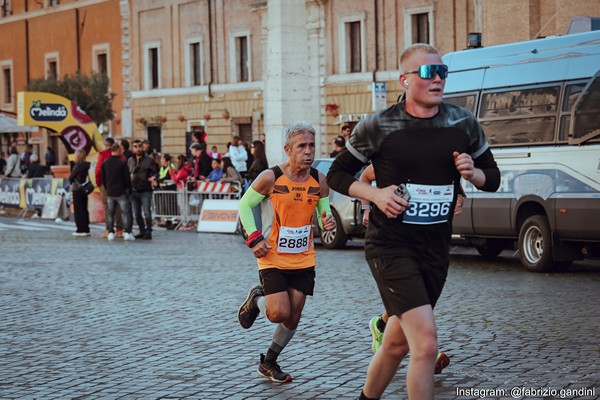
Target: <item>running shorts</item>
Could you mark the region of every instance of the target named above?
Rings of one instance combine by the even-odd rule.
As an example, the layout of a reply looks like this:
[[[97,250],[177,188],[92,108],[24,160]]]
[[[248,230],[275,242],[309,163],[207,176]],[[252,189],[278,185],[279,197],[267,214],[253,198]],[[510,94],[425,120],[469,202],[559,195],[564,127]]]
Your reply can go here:
[[[447,275],[448,263],[434,264],[428,264],[416,258],[396,255],[375,257],[367,260],[370,268],[379,290],[385,308],[389,315],[395,315],[399,316],[403,313],[417,307],[429,304],[434,307],[441,294]]]
[[[260,269],[259,272],[260,281],[263,287],[265,295],[267,295],[286,291],[291,287],[303,293],[308,296],[312,296],[315,282],[315,267],[292,270],[285,270],[274,268]]]

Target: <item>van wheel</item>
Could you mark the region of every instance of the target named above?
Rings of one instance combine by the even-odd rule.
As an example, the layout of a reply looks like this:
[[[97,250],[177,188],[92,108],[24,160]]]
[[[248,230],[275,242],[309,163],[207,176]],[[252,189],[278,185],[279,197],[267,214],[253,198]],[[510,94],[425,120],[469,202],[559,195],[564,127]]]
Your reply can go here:
[[[486,239],[483,245],[476,246],[476,250],[478,251],[480,255],[487,257],[495,257],[499,255],[503,250],[502,244],[498,241],[491,239]]]
[[[334,221],[335,225],[334,229],[330,231],[320,230],[320,234],[322,246],[327,249],[336,249],[343,248],[348,240],[341,223],[341,220],[337,212],[332,208],[332,214]]]
[[[551,233],[548,221],[546,217],[541,215],[533,215],[525,220],[520,230],[519,235],[518,245],[521,263],[531,272],[544,272],[552,270],[554,264],[552,246]]]

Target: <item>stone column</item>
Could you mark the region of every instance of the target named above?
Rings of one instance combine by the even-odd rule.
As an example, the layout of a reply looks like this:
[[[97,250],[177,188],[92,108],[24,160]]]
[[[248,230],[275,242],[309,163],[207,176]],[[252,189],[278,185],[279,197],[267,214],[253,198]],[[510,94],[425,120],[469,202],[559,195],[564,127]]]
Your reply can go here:
[[[121,135],[124,137],[131,137],[133,132],[133,122],[131,86],[132,63],[131,56],[131,20],[129,0],[120,0],[119,5],[120,6],[122,51],[122,78],[123,100],[123,107],[121,113]]]
[[[265,97],[264,106],[266,142],[266,148],[270,165],[279,164],[287,159],[283,148],[284,144],[284,130],[290,123],[300,120],[304,120],[312,124],[318,129],[318,115],[311,117],[310,61],[309,56],[307,27],[307,16],[305,0],[269,0],[267,14],[268,37],[266,50],[264,79],[265,83]]]

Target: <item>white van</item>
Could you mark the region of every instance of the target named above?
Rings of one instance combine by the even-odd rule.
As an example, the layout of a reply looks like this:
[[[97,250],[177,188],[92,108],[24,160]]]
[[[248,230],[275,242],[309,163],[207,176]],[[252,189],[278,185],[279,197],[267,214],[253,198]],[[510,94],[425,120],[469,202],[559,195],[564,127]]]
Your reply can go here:
[[[467,197],[462,215],[454,219],[454,233],[475,246],[482,255],[494,256],[517,243],[520,259],[530,272],[567,269],[573,260],[600,255],[600,30],[557,37],[551,37],[524,42],[461,51],[448,54],[442,57],[450,72],[445,89],[445,101],[468,108],[480,121],[503,176],[497,193],[483,192],[463,181]]]

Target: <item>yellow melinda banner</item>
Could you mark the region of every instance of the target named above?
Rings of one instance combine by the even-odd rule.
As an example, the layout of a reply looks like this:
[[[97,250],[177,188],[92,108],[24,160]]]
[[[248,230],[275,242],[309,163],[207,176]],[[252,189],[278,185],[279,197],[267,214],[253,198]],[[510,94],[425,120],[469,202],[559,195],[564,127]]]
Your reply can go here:
[[[103,139],[96,124],[79,106],[70,100],[61,96],[44,92],[18,92],[18,125],[26,125],[44,127],[59,133],[70,154],[81,149],[87,154],[99,152],[103,147]]]

